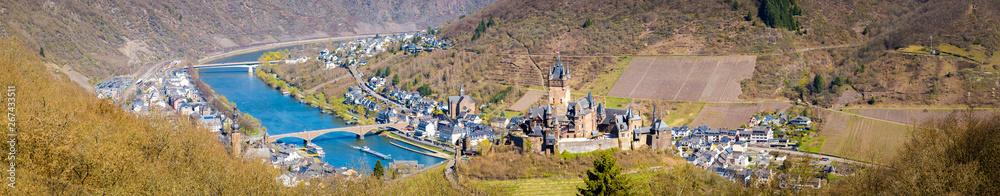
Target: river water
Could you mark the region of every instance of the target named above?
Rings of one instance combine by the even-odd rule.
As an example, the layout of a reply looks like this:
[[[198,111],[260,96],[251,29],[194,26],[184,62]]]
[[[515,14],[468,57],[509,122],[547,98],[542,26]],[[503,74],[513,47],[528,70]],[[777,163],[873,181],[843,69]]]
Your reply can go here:
[[[199,70],[200,79],[212,87],[217,94],[225,96],[229,101],[235,103],[240,111],[259,119],[270,135],[349,126],[341,119],[335,116],[323,113],[318,109],[300,102],[288,96],[284,96],[278,91],[269,87],[263,82],[249,73],[246,68],[218,68]],[[318,136],[312,142],[322,147],[327,155],[321,159],[334,167],[343,167],[356,168],[360,171],[367,171],[373,166],[378,158],[353,148],[350,146],[369,146],[372,150],[385,154],[389,154],[395,160],[414,160],[427,166],[443,161],[443,159],[424,155],[403,149],[390,144],[391,139],[375,135],[364,136],[364,140],[357,140],[355,133],[345,132],[334,132]],[[302,46],[298,45],[230,56],[205,63],[218,63],[255,61],[262,54],[269,51],[275,51]],[[302,139],[296,138],[283,138],[278,141],[302,146]],[[416,147],[398,141],[393,142],[412,149]],[[384,166],[392,160],[382,160]]]

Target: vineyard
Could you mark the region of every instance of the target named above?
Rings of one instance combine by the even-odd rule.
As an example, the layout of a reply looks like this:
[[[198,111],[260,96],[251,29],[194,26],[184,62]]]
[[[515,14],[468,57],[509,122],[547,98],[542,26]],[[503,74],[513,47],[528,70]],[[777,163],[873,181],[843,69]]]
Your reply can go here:
[[[910,127],[905,125],[856,115],[828,111],[823,113],[825,121],[820,132],[820,136],[827,138],[820,151],[821,153],[837,155],[848,158],[866,161],[878,162],[882,160],[888,160],[896,154],[896,150],[908,140],[910,131]]]
[[[740,102],[739,95],[743,93],[739,82],[752,76],[755,65],[755,57],[749,56],[735,57],[642,57],[634,59],[609,92],[608,96],[662,100],[723,102]]]
[[[767,103],[707,103],[695,119],[690,126],[700,126],[705,125],[711,127],[718,127],[735,129],[748,122],[753,114],[757,112],[772,112],[776,111],[780,112],[785,110],[791,105],[786,102],[771,102]]]

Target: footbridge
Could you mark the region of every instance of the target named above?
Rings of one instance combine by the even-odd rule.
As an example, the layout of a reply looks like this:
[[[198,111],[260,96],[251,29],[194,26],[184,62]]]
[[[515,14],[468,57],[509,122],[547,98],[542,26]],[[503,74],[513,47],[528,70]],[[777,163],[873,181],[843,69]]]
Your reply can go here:
[[[395,123],[379,124],[357,126],[343,127],[327,129],[307,131],[301,132],[272,135],[267,136],[266,142],[275,142],[279,139],[292,137],[299,138],[306,140],[307,142],[312,140],[321,135],[332,132],[349,132],[354,133],[358,135],[358,139],[363,139],[364,135],[373,130],[381,128],[391,128],[399,130],[402,130],[410,124],[406,122],[399,122]]]

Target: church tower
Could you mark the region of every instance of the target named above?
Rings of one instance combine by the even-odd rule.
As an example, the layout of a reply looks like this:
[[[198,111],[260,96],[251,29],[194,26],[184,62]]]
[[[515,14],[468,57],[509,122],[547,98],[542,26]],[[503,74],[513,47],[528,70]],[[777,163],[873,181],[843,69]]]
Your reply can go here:
[[[557,63],[550,70],[549,77],[547,82],[549,103],[554,106],[556,106],[556,111],[564,115],[568,103],[571,99],[569,81],[571,77],[569,70],[564,66],[561,60],[561,57],[557,57]]]

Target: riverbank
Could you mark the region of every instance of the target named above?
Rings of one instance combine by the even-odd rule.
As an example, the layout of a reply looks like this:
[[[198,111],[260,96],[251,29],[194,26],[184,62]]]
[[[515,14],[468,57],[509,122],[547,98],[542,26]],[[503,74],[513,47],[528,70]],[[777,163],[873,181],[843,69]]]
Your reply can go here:
[[[442,148],[434,147],[427,146],[419,143],[418,142],[410,141],[410,138],[406,138],[402,136],[396,134],[390,131],[387,131],[382,134],[389,136],[387,137],[395,140],[403,142],[426,150],[448,155],[449,157],[444,159],[450,159],[450,157],[455,154],[454,153],[450,151],[446,150]]]
[[[390,144],[403,149],[418,153],[426,155],[440,158],[445,159],[449,159],[452,157],[448,155],[443,153],[438,152],[432,153],[425,152],[412,149],[395,143],[390,141]]]
[[[198,60],[198,64],[209,61],[229,56],[253,52],[288,46],[300,44],[304,44],[328,41],[345,41],[363,38],[371,37],[375,36],[372,34],[368,34],[366,35],[344,36],[337,37],[319,38],[313,39],[284,42],[273,43],[261,45],[253,46],[255,45],[248,46],[247,48],[226,52],[214,54],[210,54],[209,56],[202,58]]]
[[[321,110],[325,113],[332,114],[353,125],[363,125],[374,124],[374,120],[370,119],[355,112],[350,111],[349,106],[343,104],[344,100],[341,96],[332,103],[317,98],[311,95],[303,95],[304,92],[300,91],[298,87],[289,85],[288,82],[277,77],[276,74],[263,72],[263,68],[259,67],[255,71],[255,76],[271,88],[283,91],[287,91],[291,97],[300,102]],[[326,98],[326,95],[321,96]]]

